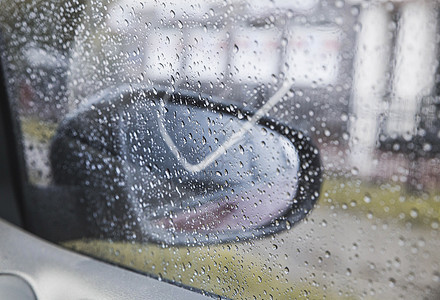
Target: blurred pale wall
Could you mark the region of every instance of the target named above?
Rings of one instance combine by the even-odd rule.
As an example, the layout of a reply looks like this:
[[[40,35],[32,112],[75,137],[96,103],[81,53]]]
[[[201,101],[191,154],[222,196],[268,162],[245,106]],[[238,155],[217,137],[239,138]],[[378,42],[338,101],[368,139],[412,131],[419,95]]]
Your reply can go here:
[[[387,121],[384,132],[389,135],[400,136],[410,139],[415,133],[417,124],[416,117],[421,99],[425,96],[430,94],[434,86],[437,63],[437,48],[436,44],[438,8],[437,1],[421,1],[399,2],[396,7],[390,3],[374,2],[362,5],[362,11],[359,19],[360,27],[356,43],[351,108],[353,116],[350,126],[352,166],[358,170],[361,175],[370,175],[375,167],[373,156],[378,139],[381,116],[385,116]],[[393,17],[398,13],[397,29],[393,28]]]

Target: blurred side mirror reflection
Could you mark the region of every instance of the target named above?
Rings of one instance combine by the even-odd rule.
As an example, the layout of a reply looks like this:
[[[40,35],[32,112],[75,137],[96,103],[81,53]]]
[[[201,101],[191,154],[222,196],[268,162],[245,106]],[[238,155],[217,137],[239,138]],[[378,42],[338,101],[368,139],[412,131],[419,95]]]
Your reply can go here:
[[[77,215],[87,216],[88,236],[118,240],[143,241],[180,245],[190,245],[244,240],[278,232],[289,228],[306,216],[318,199],[321,182],[321,166],[318,152],[308,137],[300,132],[279,123],[263,118],[255,124],[249,124],[252,113],[193,92],[181,91],[170,93],[160,89],[149,89],[140,85],[125,85],[101,91],[89,105],[62,122],[52,142],[50,155],[54,180],[57,185],[79,187],[85,191],[77,206],[82,212]]]

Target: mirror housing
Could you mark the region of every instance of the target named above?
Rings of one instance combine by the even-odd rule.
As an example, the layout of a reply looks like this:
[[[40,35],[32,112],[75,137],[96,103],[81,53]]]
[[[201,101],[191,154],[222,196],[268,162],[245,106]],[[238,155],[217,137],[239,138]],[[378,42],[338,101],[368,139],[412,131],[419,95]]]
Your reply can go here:
[[[77,220],[88,223],[86,237],[133,241],[151,241],[159,243],[177,245],[194,245],[245,240],[275,233],[290,228],[304,218],[312,209],[319,196],[321,181],[321,165],[318,151],[309,138],[299,131],[267,118],[260,118],[256,124],[250,124],[252,113],[210,97],[186,91],[169,93],[164,89],[149,89],[142,85],[125,85],[105,90],[91,99],[90,104],[64,120],[58,129],[51,146],[50,160],[55,184],[83,190],[83,196],[77,206],[79,216],[87,216],[87,220]]]

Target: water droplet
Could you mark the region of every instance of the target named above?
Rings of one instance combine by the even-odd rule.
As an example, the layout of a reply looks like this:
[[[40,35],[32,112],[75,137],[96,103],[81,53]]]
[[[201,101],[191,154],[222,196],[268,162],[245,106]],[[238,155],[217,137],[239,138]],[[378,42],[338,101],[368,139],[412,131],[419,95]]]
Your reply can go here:
[[[390,287],[394,287],[396,283],[396,280],[393,278],[389,278],[389,285]]]
[[[371,196],[367,193],[366,193],[363,199],[365,203],[370,203],[371,201]]]
[[[435,282],[440,282],[440,273],[438,272],[434,272],[433,275],[432,280]]]
[[[418,216],[418,210],[414,208],[412,210],[411,208],[410,215],[412,218],[417,218]]]
[[[426,142],[423,146],[423,150],[426,152],[428,152],[432,150],[432,148],[431,144],[427,143]]]
[[[239,49],[239,47],[235,44],[234,43],[233,52],[234,53],[238,53]]]
[[[239,145],[239,148],[240,154],[244,154],[245,151],[242,145]]]
[[[355,16],[359,15],[360,11],[360,9],[358,8],[359,7],[353,6],[350,11],[353,16]]]
[[[359,172],[358,168],[354,167],[353,167],[351,171],[352,175],[358,175],[359,173]]]
[[[339,0],[335,2],[335,6],[338,8],[340,8],[344,7],[344,3],[345,5],[344,1],[340,0]]]

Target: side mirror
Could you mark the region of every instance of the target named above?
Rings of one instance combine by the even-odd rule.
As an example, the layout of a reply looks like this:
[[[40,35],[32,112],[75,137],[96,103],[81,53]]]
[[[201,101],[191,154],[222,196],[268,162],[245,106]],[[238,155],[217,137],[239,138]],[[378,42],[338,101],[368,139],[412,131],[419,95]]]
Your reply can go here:
[[[289,228],[305,217],[319,197],[321,181],[321,166],[318,150],[304,134],[270,119],[262,118],[256,121],[252,113],[199,94],[183,91],[168,93],[164,90],[148,89],[140,85],[126,85],[104,91],[86,108],[65,120],[60,126],[52,142],[50,157],[55,184],[84,189],[84,197],[80,200],[78,216],[87,216],[87,220],[79,220],[89,224],[89,236],[122,240],[150,241],[178,245],[192,245],[244,240],[278,232]]]

